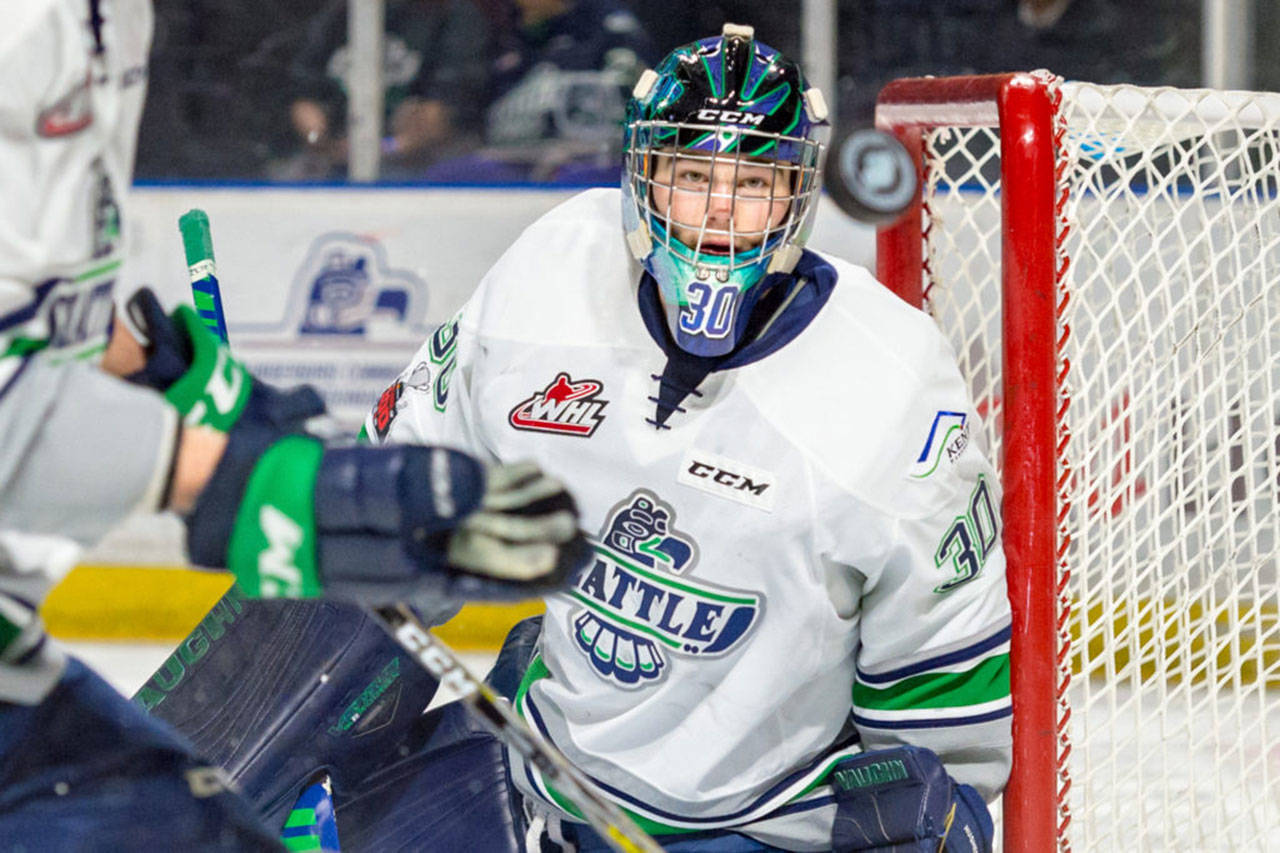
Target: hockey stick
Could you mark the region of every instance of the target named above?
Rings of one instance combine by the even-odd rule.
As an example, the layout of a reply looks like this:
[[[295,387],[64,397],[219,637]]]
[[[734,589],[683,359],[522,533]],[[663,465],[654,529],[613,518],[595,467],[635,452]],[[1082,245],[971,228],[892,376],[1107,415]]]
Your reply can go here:
[[[584,820],[619,853],[662,853],[662,848],[617,805],[603,796],[592,781],[553,745],[525,722],[495,690],[473,675],[447,646],[440,642],[406,605],[371,609],[402,648],[446,686],[453,690],[487,729],[537,770],[579,810]],[[201,321],[225,343],[229,343],[214,259],[209,219],[203,210],[194,209],[181,216],[179,220],[195,304]]]

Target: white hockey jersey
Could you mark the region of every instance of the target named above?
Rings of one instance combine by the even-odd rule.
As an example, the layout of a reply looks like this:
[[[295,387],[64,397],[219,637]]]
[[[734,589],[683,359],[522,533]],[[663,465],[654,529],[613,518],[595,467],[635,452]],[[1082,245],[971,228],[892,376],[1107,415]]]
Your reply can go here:
[[[822,270],[824,305],[791,325],[787,342],[750,363],[711,373],[656,427],[656,403],[667,358],[637,306],[640,271],[625,248],[617,190],[591,190],[569,200],[530,226],[490,271],[457,319],[440,327],[376,407],[365,427],[374,440],[451,445],[491,460],[533,459],[570,486],[595,545],[595,560],[568,591],[548,597],[540,646],[517,696],[517,709],[651,830],[663,832],[733,826],[763,840],[794,849],[825,849],[834,808],[824,778],[840,755],[907,742],[935,749],[954,777],[992,796],[1002,788],[1009,768],[1009,613],[998,527],[998,484],[980,446],[977,419],[947,344],[927,316],[908,307],[859,267],[810,255],[801,266]],[[558,803],[540,775],[513,758],[513,777],[527,795]]]
[[[61,663],[52,659],[34,607],[77,557],[79,545],[90,544],[136,508],[155,509],[167,477],[177,429],[177,413],[159,395],[108,376],[95,365],[107,341],[116,283],[125,257],[122,209],[130,183],[138,121],[143,105],[152,22],[151,0],[101,0],[95,20],[89,0],[25,0],[7,3],[0,38],[0,73],[4,95],[0,108],[0,310],[0,588],[0,700],[37,702],[57,677]]]

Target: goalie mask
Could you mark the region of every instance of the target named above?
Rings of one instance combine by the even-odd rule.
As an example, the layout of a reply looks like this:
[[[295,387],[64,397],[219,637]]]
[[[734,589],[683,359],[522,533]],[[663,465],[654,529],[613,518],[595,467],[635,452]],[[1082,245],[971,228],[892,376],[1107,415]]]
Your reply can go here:
[[[753,38],[753,28],[726,24],[721,35],[677,48],[654,69],[643,72],[628,105],[624,142],[623,221],[630,250],[657,282],[669,329],[682,350],[701,356],[723,355],[734,348],[746,322],[739,322],[745,306],[755,303],[753,292],[769,273],[790,273],[810,232],[820,187],[821,167],[828,127],[826,105],[819,91],[808,88],[798,65]]]

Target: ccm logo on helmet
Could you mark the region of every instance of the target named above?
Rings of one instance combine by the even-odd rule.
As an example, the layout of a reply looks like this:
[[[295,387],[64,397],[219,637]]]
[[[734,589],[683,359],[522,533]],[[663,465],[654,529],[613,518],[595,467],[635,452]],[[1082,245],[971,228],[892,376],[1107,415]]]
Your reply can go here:
[[[722,110],[707,108],[698,109],[697,118],[702,121],[737,124],[748,124],[754,126],[760,126],[766,115],[746,112]]]

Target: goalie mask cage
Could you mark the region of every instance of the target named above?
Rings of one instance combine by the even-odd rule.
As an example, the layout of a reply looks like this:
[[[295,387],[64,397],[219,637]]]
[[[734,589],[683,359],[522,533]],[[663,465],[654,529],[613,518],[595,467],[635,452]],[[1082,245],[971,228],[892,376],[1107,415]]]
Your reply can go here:
[[[878,237],[878,277],[907,300],[928,310],[948,335],[975,400],[1004,484],[1004,533],[1013,616],[1014,766],[1002,806],[1004,850],[1264,850],[1280,844],[1280,580],[1277,576],[1280,472],[1280,95],[1067,83],[1046,72],[989,76],[900,80],[887,86],[878,101],[877,125],[898,135],[920,162],[922,191],[912,211]]]

